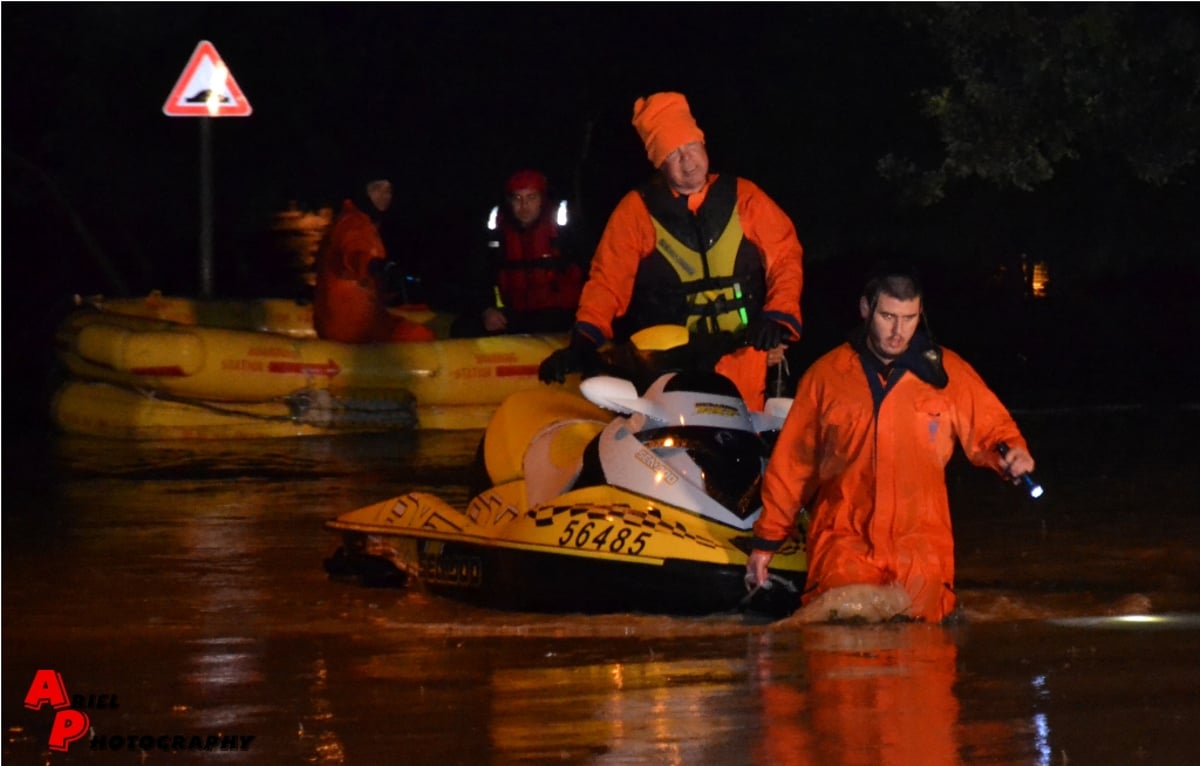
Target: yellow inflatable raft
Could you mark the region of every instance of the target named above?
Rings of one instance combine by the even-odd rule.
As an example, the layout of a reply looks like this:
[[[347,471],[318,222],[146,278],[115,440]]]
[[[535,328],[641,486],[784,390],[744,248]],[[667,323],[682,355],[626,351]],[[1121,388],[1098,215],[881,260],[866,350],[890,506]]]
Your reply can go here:
[[[317,339],[312,329],[311,308],[291,301],[204,302],[153,295],[145,299],[108,301],[90,298],[62,322],[55,336],[57,354],[71,377],[53,399],[54,421],[67,432],[129,439],[235,438],[295,436],[347,431],[374,431],[416,427],[431,429],[482,429],[497,406],[510,393],[540,386],[536,371],[542,359],[566,343],[566,335],[520,335],[438,340],[429,342],[350,345]],[[428,325],[444,337],[451,318],[424,310],[400,310],[407,316]]]

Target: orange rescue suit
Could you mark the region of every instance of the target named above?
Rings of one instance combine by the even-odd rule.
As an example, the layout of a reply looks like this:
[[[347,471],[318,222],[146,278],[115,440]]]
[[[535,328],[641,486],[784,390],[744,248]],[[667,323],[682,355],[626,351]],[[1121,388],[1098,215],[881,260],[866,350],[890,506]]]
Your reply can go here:
[[[613,320],[625,314],[631,303],[639,267],[644,259],[657,255],[658,237],[652,217],[640,192],[634,189],[625,195],[612,213],[593,257],[588,280],[583,288],[576,317],[577,325],[596,342],[613,337]],[[766,294],[761,311],[788,326],[791,340],[799,339],[801,327],[800,301],[803,279],[802,248],[792,223],[784,211],[755,184],[739,177],[736,181],[737,212],[744,235],[761,253],[766,280]],[[716,369],[734,381],[751,409],[761,410],[765,399],[766,352],[744,347],[720,359]],[[704,188],[688,197],[687,206],[694,214],[704,202],[717,176],[711,174]]]
[[[1027,446],[1009,412],[968,363],[949,349],[941,350],[949,383],[939,390],[907,370],[894,371],[900,376],[884,394],[876,412],[864,364],[855,348],[847,342],[822,357],[805,372],[765,473],[762,493],[764,508],[755,526],[756,547],[767,549],[795,533],[796,516],[803,506],[812,515],[806,545],[809,564],[808,585],[802,599],[805,605],[827,590],[849,584],[901,584],[913,600],[911,616],[931,622],[941,621],[955,607],[953,541],[944,471],[958,440],[971,463],[1001,472],[997,443]]]
[[[320,338],[350,344],[401,341],[422,341],[435,339],[432,331],[423,325],[392,314],[388,311],[383,290],[376,276],[371,273],[371,263],[385,260],[385,250],[376,226],[369,216],[358,209],[350,200],[346,200],[329,236],[317,258],[317,275],[313,309],[315,330]]]

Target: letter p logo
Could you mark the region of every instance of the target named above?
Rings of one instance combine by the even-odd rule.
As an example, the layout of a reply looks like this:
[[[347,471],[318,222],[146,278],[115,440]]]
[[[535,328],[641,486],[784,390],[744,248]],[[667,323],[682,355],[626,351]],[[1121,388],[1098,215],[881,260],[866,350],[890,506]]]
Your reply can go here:
[[[49,748],[54,751],[67,752],[69,743],[80,739],[85,736],[89,728],[89,717],[83,712],[71,709],[57,711],[49,737]]]

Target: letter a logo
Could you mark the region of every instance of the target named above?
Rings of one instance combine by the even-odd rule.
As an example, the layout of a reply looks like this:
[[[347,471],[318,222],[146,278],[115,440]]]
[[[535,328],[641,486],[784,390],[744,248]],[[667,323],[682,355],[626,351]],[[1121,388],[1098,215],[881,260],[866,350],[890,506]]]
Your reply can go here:
[[[51,669],[40,669],[36,673],[26,695],[24,703],[25,707],[34,710],[40,710],[45,704],[49,704],[56,709],[66,707],[70,704],[61,674]]]

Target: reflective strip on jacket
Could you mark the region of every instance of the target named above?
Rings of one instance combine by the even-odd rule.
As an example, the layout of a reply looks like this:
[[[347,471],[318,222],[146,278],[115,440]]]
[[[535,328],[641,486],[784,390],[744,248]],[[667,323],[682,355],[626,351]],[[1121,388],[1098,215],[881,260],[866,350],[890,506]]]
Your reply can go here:
[[[950,383],[939,390],[906,370],[887,392],[876,414],[867,377],[857,351],[848,342],[821,357],[803,376],[763,479],[763,511],[754,528],[756,538],[779,542],[794,533],[797,513],[805,506],[812,515],[806,544],[809,566],[806,605],[826,590],[846,585],[901,583],[913,600],[912,616],[936,623],[948,614],[955,606],[953,540],[944,469],[958,440],[971,463],[1000,472],[996,443],[1025,446],[1025,442],[1008,411],[968,363],[952,351],[943,348],[943,361]]]

